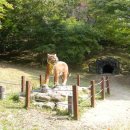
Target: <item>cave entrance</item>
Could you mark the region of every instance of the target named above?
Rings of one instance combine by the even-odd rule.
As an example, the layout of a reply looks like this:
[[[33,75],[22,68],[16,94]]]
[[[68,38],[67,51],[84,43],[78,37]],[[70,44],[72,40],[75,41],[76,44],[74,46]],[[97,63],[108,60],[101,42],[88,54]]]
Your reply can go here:
[[[103,66],[103,73],[111,73],[112,74],[114,70],[114,67],[112,65],[108,64],[107,64]]]

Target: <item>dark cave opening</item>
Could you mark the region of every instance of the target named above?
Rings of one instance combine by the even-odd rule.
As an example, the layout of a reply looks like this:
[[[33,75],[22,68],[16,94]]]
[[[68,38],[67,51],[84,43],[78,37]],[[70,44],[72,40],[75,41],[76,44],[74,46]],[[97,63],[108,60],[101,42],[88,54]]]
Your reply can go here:
[[[109,64],[107,64],[103,66],[103,73],[113,73],[114,69],[114,67]]]

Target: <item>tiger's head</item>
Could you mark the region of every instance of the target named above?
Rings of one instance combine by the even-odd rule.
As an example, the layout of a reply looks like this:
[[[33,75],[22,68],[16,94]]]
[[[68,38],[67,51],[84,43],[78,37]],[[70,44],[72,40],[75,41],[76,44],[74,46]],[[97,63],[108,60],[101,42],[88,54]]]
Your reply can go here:
[[[47,63],[52,64],[53,64],[57,63],[58,59],[57,55],[55,54],[47,54]]]

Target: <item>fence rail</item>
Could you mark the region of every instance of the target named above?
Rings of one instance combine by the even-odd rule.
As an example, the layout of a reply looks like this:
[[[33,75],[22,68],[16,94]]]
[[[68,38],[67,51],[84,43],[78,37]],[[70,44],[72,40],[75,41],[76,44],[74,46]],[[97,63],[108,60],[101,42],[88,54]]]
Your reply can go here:
[[[66,104],[61,103],[59,104],[66,106],[64,105],[68,105],[68,111],[71,112],[73,111],[73,115],[75,120],[78,120],[80,116],[78,115],[80,115],[79,112],[79,106],[82,106],[78,103],[79,97],[78,99],[79,91],[82,88],[84,88],[90,90],[90,94],[91,92],[90,96],[87,97],[86,100],[90,100],[91,104],[91,107],[95,107],[96,98],[97,97],[95,96],[100,94],[102,99],[104,100],[105,96],[105,82],[106,84],[107,93],[110,94],[110,90],[109,77],[106,77],[106,81],[104,77],[102,77],[100,82],[96,83],[95,84],[95,80],[90,81],[90,86],[87,87],[80,87],[80,75],[77,75],[77,85],[73,85],[72,88],[72,90],[53,90],[55,91],[72,91],[72,99],[73,99],[71,103],[69,97],[68,98],[68,104],[64,103]],[[100,85],[100,91],[96,93],[96,89],[97,87],[95,86]],[[27,102],[28,97],[29,99],[27,88],[26,91],[27,96],[26,100]],[[26,105],[27,110],[29,107],[29,102],[28,105]],[[46,89],[48,90],[52,90],[53,89]],[[72,109],[73,107],[73,110],[70,110],[70,108]]]
[[[103,99],[104,101],[105,97],[105,89],[109,95],[110,93],[110,81],[108,76],[104,77],[103,76],[99,82],[97,82],[94,80],[90,81],[90,85],[87,87],[82,87],[80,86],[81,82],[80,76],[78,73],[76,80],[77,78],[77,85],[72,85],[72,88],[68,90],[69,89],[62,89],[64,90],[57,89],[57,90],[49,88],[47,89],[48,91],[51,90],[55,92],[55,91],[57,92],[64,91],[68,91],[72,92],[72,96],[70,98],[68,95],[68,104],[64,104],[64,105],[68,105],[68,111],[71,112],[73,111],[74,119],[77,120],[78,120],[80,116],[78,115],[80,115],[79,111],[79,107],[81,106],[79,103],[79,94],[80,90],[86,89],[86,90],[90,91],[90,95],[84,100],[86,100],[90,101],[91,105],[91,107],[95,107],[96,97],[96,96],[100,94],[102,100]],[[25,92],[25,105],[26,109],[29,109],[30,107],[31,92],[32,90],[31,82],[30,81],[26,81],[26,80],[25,76],[21,76],[21,83],[22,84],[13,82],[9,81],[11,82],[0,81],[0,83],[8,84],[17,85],[21,86],[21,91],[22,93]],[[43,83],[43,79],[42,75],[38,75],[40,76],[36,78],[39,80],[39,83],[41,87]],[[3,89],[1,85],[0,88],[0,99],[4,98],[3,97],[4,90]],[[99,86],[100,87],[100,91],[96,92],[96,90]],[[71,111],[70,109],[71,107]]]
[[[91,107],[95,107],[95,102],[96,96],[100,94],[101,95],[101,99],[105,100],[103,99],[105,99],[105,90],[107,90],[107,92],[110,96],[110,81],[108,76],[107,75],[105,79],[104,76],[100,79],[102,80],[97,83],[95,83],[95,80],[90,81],[90,85],[91,86],[87,87],[91,92],[90,91],[91,95],[90,96],[86,98],[86,100],[90,100],[91,102]],[[77,75],[77,87],[78,85],[80,89],[80,75]],[[78,113],[77,114],[75,110],[74,115],[75,119],[78,120],[79,118],[80,117],[76,115],[80,115]],[[96,89],[98,85],[99,86],[100,84],[100,91],[96,93]]]

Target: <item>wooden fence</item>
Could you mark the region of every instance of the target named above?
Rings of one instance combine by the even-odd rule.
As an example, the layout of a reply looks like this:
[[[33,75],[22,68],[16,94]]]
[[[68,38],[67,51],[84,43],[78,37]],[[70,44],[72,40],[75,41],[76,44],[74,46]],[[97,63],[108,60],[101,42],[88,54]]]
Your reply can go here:
[[[100,81],[97,84],[95,80],[90,81],[90,85],[89,87],[85,87],[89,90],[90,90],[90,94],[91,93],[89,97],[85,100],[90,100],[91,104],[91,107],[95,107],[96,98],[94,97],[98,94],[100,94],[102,99],[104,100],[105,98],[105,89],[109,95],[110,93],[110,81],[108,76],[104,77],[102,77]],[[79,99],[78,97],[79,93],[79,88],[83,88],[81,87],[80,86],[80,75],[77,75],[77,85],[73,85],[72,88],[73,104],[71,104],[69,104],[70,102],[69,100],[68,102],[68,109],[69,107],[70,109],[70,105],[72,105],[71,108],[73,108],[73,111],[74,119],[77,120],[79,119],[79,103],[78,105]],[[30,107],[30,101],[31,97],[30,99],[31,87],[30,82],[28,81],[25,82],[25,77],[22,76],[21,87],[21,89],[22,93],[24,89],[25,91],[25,85],[26,87],[26,92],[25,105],[26,109],[29,109]],[[96,91],[96,86],[99,86],[100,84],[100,90],[97,94],[96,92],[95,89]],[[40,74],[39,80],[41,86],[42,84],[42,76]]]

